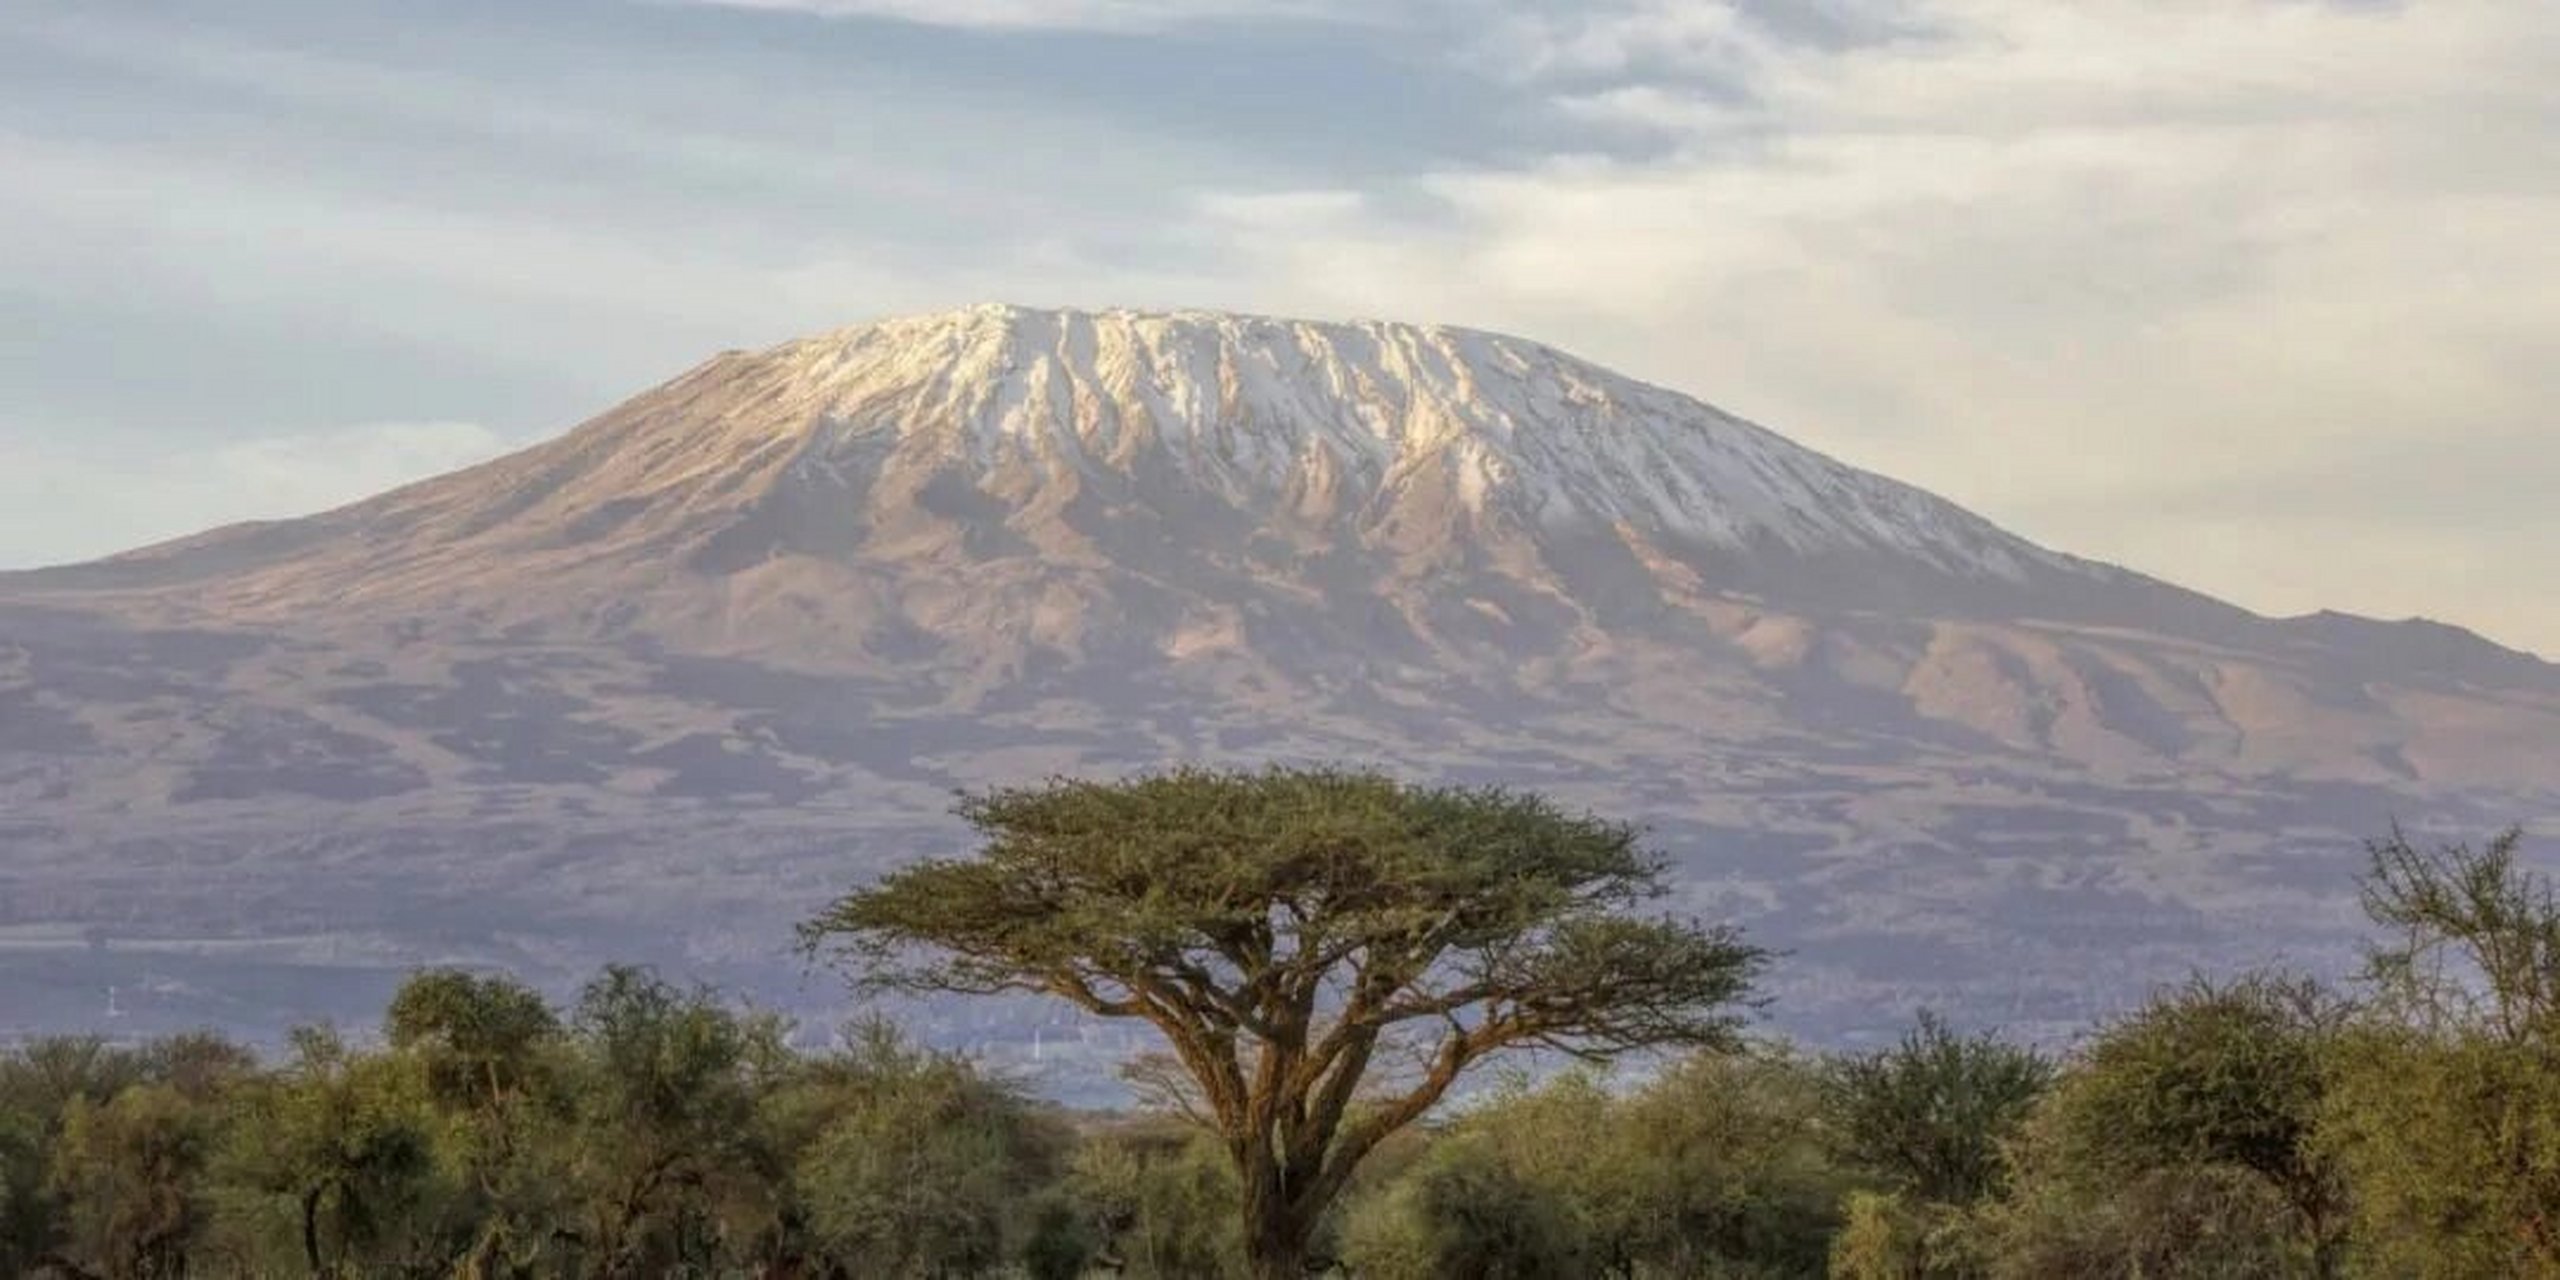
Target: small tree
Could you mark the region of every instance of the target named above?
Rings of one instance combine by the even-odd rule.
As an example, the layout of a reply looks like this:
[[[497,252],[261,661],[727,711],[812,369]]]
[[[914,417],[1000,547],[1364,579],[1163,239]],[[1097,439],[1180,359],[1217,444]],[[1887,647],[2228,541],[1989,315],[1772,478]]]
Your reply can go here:
[[[2421,850],[2398,831],[2371,846],[2372,868],[2363,888],[2366,910],[2391,936],[2371,957],[2377,1015],[2342,1043],[2322,1137],[2351,1179],[2363,1245],[2398,1273],[2422,1275],[2560,1274],[2560,901],[2551,882],[2518,863],[2521,833],[2511,830],[2477,849],[2461,844]]]
[[[1359,1275],[1384,1280],[1432,1280],[1463,1276],[1473,1280],[1533,1280],[1588,1272],[1585,1242],[1559,1201],[1470,1136],[1444,1141],[1382,1195],[1358,1206],[1351,1218],[1348,1247]]]
[[[581,1056],[570,1181],[583,1205],[577,1242],[599,1280],[666,1274],[703,1264],[722,1202],[738,1194],[754,1195],[772,1171],[757,1145],[756,1106],[760,1066],[779,1057],[765,1042],[779,1039],[779,1027],[728,1010],[710,990],[679,988],[642,969],[611,965],[582,991],[571,1025]]]
[[[1833,1061],[1825,1081],[1843,1155],[1921,1202],[1966,1206],[1998,1192],[2006,1174],[2002,1147],[2055,1078],[2055,1065],[2041,1054],[1990,1035],[1960,1036],[1933,1013],[1922,1011],[1914,1028],[1889,1050]]]
[[[1112,1274],[1139,1280],[1186,1280],[1191,1277],[1230,1275],[1241,1269],[1240,1230],[1233,1210],[1235,1177],[1223,1150],[1204,1130],[1150,1117],[1085,1134],[1072,1156],[1064,1190],[1093,1233],[1090,1261]]]
[[[1782,1051],[1764,1048],[1740,1054],[1695,1054],[1620,1104],[1609,1139],[1622,1186],[1618,1220],[1599,1219],[1613,1246],[1603,1250],[1620,1276],[1808,1275],[1819,1270],[1839,1217],[1845,1180],[1823,1141],[1825,1120],[1819,1086],[1808,1064]]]
[[[525,1093],[543,1066],[544,1053],[561,1031],[557,1016],[538,992],[504,975],[476,975],[459,969],[430,969],[415,974],[399,988],[385,1015],[386,1030],[393,1046],[419,1055],[438,1100],[449,1106],[486,1112],[499,1109]]]
[[[103,1105],[75,1099],[67,1113],[62,1138],[53,1158],[52,1182],[67,1202],[71,1253],[111,1280],[159,1280],[184,1276],[207,1217],[202,1180],[211,1123],[203,1108],[167,1085],[141,1084],[127,1087]]]
[[[1982,1214],[1984,1244],[2001,1257],[1998,1274],[2249,1275],[2337,1275],[2345,1224],[2343,1187],[2334,1164],[2312,1139],[2324,1105],[2325,1057],[2339,1033],[2344,1007],[2309,981],[2259,974],[2220,984],[2200,980],[2157,996],[2138,1012],[2104,1029],[2049,1096],[2010,1153],[2018,1164],[2010,1196]]]
[[[967,796],[958,811],[986,841],[975,859],[925,861],[844,898],[804,928],[811,947],[839,949],[864,987],[909,992],[1042,993],[1099,1016],[1150,1022],[1187,1073],[1239,1178],[1247,1256],[1258,1277],[1299,1276],[1318,1220],[1378,1143],[1430,1110],[1468,1069],[1504,1050],[1539,1045],[1597,1058],[1662,1044],[1725,1044],[1764,954],[1729,931],[1627,914],[1663,891],[1660,863],[1641,851],[1634,830],[1503,789],[1412,788],[1373,773],[1276,769],[1256,774],[1186,770],[1121,783],[1067,782]],[[1382,1068],[1408,1052],[1416,1069],[1389,1083]]]
[[[309,1027],[292,1033],[293,1058],[280,1072],[246,1085],[216,1170],[248,1218],[281,1206],[295,1225],[296,1260],[314,1277],[350,1275],[385,1269],[411,1245],[414,1210],[430,1189],[434,1173],[433,1137],[418,1073],[400,1056],[355,1052],[329,1028]]]
[[[1955,1273],[2007,1280],[2263,1280],[2311,1276],[2314,1266],[2300,1245],[2294,1211],[2264,1179],[2228,1164],[2181,1164],[2143,1168],[2095,1167],[2058,1123],[2063,1107],[2046,1107],[2030,1118],[2016,1143],[2014,1179],[2002,1198],[1982,1205],[1963,1225],[1964,1247],[1978,1254],[1980,1269],[1962,1268]],[[1857,1262],[1894,1260],[1842,1258],[1841,1280],[1908,1279],[1914,1272],[1857,1268]],[[1925,1277],[1942,1261],[1932,1256]]]
[[[2396,828],[2390,837],[2367,846],[2372,862],[2361,891],[2367,915],[2396,936],[2370,954],[2370,975],[2396,1008],[2426,1026],[2482,1032],[2514,1046],[2560,1044],[2560,898],[2551,881],[2518,864],[2522,830],[2509,829],[2478,850],[2459,843],[2422,851]]]
[[[1038,1194],[1058,1174],[1069,1135],[1004,1082],[985,1076],[968,1060],[912,1046],[889,1023],[876,1021],[860,1027],[839,1055],[810,1066],[795,1087],[775,1091],[768,1126],[800,1140],[792,1157],[797,1206],[819,1253],[852,1274],[882,1277],[973,1275],[992,1271],[1031,1237]],[[1054,1232],[1044,1243],[1054,1250],[1062,1241]]]
[[[452,1204],[454,1229],[467,1236],[465,1272],[486,1276],[526,1271],[565,1241],[574,1143],[566,1136],[574,1093],[565,1080],[573,1057],[558,1016],[538,992],[511,977],[431,968],[404,981],[385,1012],[385,1029],[392,1049],[412,1063],[441,1122],[440,1163],[448,1164],[467,1191]]]
[[[48,1173],[65,1124],[75,1104],[103,1105],[129,1085],[147,1080],[150,1076],[140,1055],[92,1036],[38,1038],[0,1055],[0,1275],[17,1275],[33,1270],[38,1259],[58,1247],[68,1226],[61,1198]]]
[[[1534,1087],[1520,1080],[1471,1105],[1432,1139],[1414,1165],[1355,1194],[1346,1242],[1358,1275],[1571,1275],[1620,1280],[1642,1277],[1812,1274],[1820,1271],[1843,1188],[1823,1143],[1824,1120],[1817,1082],[1804,1063],[1779,1052],[1694,1054],[1632,1092],[1615,1092],[1599,1071],[1569,1071]]]

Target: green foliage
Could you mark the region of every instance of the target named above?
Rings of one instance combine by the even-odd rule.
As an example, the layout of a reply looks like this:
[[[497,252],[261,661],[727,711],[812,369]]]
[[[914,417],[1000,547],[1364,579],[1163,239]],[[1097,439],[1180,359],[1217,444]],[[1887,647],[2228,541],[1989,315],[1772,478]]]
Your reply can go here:
[[[1236,1208],[1236,1180],[1231,1163],[1215,1142],[1190,1127],[1142,1123],[1089,1134],[1073,1155],[1065,1187],[1097,1238],[1093,1261],[1136,1280],[1177,1280],[1241,1275],[1245,1272],[1244,1245]]]
[[[813,1066],[774,1104],[787,1118],[778,1128],[807,1137],[794,1158],[794,1183],[814,1253],[859,1276],[932,1277],[986,1273],[1037,1245],[1039,1260],[1053,1271],[1083,1264],[1075,1233],[1059,1217],[1072,1211],[1037,1197],[1059,1175],[1068,1136],[1011,1090],[960,1059],[915,1048],[884,1022],[860,1027],[844,1054]]]
[[[2085,1069],[2073,1082],[2062,1112],[2067,1138],[2102,1166],[2140,1170],[2186,1164],[2225,1164],[2253,1172],[2309,1213],[2332,1196],[2332,1179],[2306,1141],[2321,1109],[2323,1054],[2344,1017],[2341,1008],[2312,982],[2252,975],[2223,985],[2198,979],[2182,990],[2161,995],[2136,1015],[2107,1029],[2089,1049]]]
[[[1960,1241],[1942,1241],[1931,1259],[1933,1271],[1945,1267],[1949,1252],[1966,1260],[1964,1272],[2001,1280],[2277,1280],[2318,1275],[2318,1263],[2301,1241],[2296,1212],[2266,1180],[2228,1163],[2120,1167],[2105,1159],[2094,1163],[2082,1137],[2070,1134],[2069,1083],[2055,1099],[2063,1106],[2031,1118],[2013,1152],[2014,1177],[2007,1195],[1976,1210]]]
[[[1607,1144],[1626,1153],[1618,1219],[1601,1218],[1603,1254],[1628,1275],[1726,1277],[1815,1274],[1821,1270],[1828,1237],[1836,1226],[1845,1179],[1830,1157],[1820,1082],[1805,1062],[1781,1052],[1763,1051],[1737,1055],[1696,1055],[1678,1063],[1620,1107]]]
[[[1517,1083],[1460,1117],[1408,1172],[1387,1181],[1353,1209],[1345,1249],[1361,1274],[1595,1275],[1635,1278],[1820,1274],[1845,1184],[1827,1156],[1820,1085],[1804,1065],[1781,1054],[1700,1055],[1681,1062],[1641,1089],[1621,1095],[1588,1073],[1568,1075],[1533,1089]]]
[[[0,1058],[0,1274],[22,1275],[61,1244],[63,1209],[52,1183],[51,1161],[69,1111],[75,1103],[102,1104],[147,1077],[140,1056],[92,1036],[37,1039]]]
[[[1069,1195],[1053,1190],[1029,1203],[1027,1229],[1021,1248],[1021,1263],[1027,1280],[1076,1280],[1086,1274],[1103,1245],[1098,1232],[1083,1210]]]
[[[393,1047],[415,1054],[426,1069],[429,1086],[443,1103],[491,1112],[538,1085],[546,1050],[561,1032],[557,1016],[538,993],[509,977],[447,969],[422,971],[398,990],[385,1017],[385,1030]]]
[[[207,1155],[210,1121],[201,1105],[165,1083],[130,1084],[104,1104],[77,1097],[67,1107],[52,1172],[52,1186],[66,1204],[67,1254],[109,1280],[158,1280],[183,1276],[208,1216],[200,1176]]]
[[[2374,865],[2364,887],[2367,911],[2390,935],[2371,957],[2377,1014],[2335,1054],[2334,1092],[2321,1137],[2353,1184],[2360,1247],[2396,1274],[2427,1276],[2560,1274],[2560,911],[2550,882],[2517,862],[2520,835],[2511,831],[2476,850],[2462,844],[2421,851],[2399,833],[2370,847]]]
[[[1935,1280],[1939,1277],[1976,1274],[1962,1237],[1965,1223],[1959,1211],[1944,1204],[1914,1201],[1901,1192],[1851,1191],[1842,1202],[1842,1223],[1830,1247],[1829,1274],[1835,1280]]]
[[[2359,1249],[2390,1274],[2433,1277],[2560,1274],[2553,1233],[2560,1230],[2560,1063],[2545,1053],[2517,1052],[2488,1035],[2455,1031],[2430,1034],[2384,1026],[2349,1037],[2338,1055],[2335,1092],[2321,1137],[2353,1187]]]
[[[1358,1274],[1385,1280],[1530,1280],[1581,1273],[1587,1242],[1561,1199],[1504,1160],[1482,1138],[1458,1138],[1438,1145],[1422,1164],[1353,1214],[1346,1248]]]
[[[2370,955],[2370,976],[2399,1012],[2428,1029],[2456,1026],[2513,1046],[2560,1043],[2560,899],[2551,880],[2518,865],[2522,831],[2512,828],[2477,850],[2460,843],[2422,851],[2401,832],[2367,846],[2372,863],[2362,888],[2366,913],[2392,936]]]
[[[522,983],[450,970],[419,974],[390,1004],[381,1041],[305,1029],[272,1065],[217,1037],[189,1034],[131,1047],[66,1037],[0,1050],[0,1275],[558,1280],[745,1276],[1184,1280],[1311,1273],[1338,1259],[1360,1276],[1933,1280],[2560,1276],[2560,894],[2522,864],[2516,837],[2422,852],[2397,835],[2376,845],[2365,905],[2384,931],[2360,1005],[2297,979],[2255,975],[2165,992],[2061,1062],[1926,1018],[1892,1049],[1830,1062],[1726,1045],[1729,1007],[1613,1005],[1738,993],[1758,955],[1711,935],[1626,919],[1642,867],[1624,831],[1500,793],[1413,792],[1360,775],[1275,774],[1165,782],[1169,826],[1128,830],[1125,789],[1023,793],[984,813],[1026,892],[1130,934],[1074,962],[1098,1000],[1175,1006],[1173,1052],[1133,1061],[1129,1077],[1171,1114],[1068,1118],[876,1021],[820,1055],[796,1052],[782,1023],[636,969],[607,969],[564,1016]],[[1506,1084],[1432,1124],[1409,1124],[1475,1056],[1450,1044],[1544,999],[1572,1006],[1541,1044],[1608,1054],[1682,1021],[1710,1047],[1627,1081],[1592,1067]],[[906,902],[899,911],[945,911],[1054,945],[1063,924],[1006,918],[1032,905]],[[1049,856],[1155,876],[1181,855],[1214,872],[1114,886]],[[1300,1007],[1274,995],[1313,975],[1322,996]],[[950,953],[904,972],[959,975]],[[1490,886],[1497,866],[1549,885]]]
[[[191,1101],[207,1102],[253,1074],[257,1067],[257,1056],[245,1047],[215,1033],[199,1031],[168,1036],[147,1043],[131,1055],[132,1066],[142,1080],[165,1085]]]
[[[430,1103],[438,1175],[451,1189],[433,1233],[471,1275],[488,1280],[564,1265],[579,1234],[569,1220],[576,1188],[572,1175],[578,1146],[572,1113],[581,1048],[569,1040],[558,1016],[538,992],[509,977],[442,969],[419,972],[400,987],[386,1012],[384,1029],[392,1051],[412,1067]]]
[[[2057,1075],[2054,1063],[2040,1054],[1989,1035],[1961,1036],[1925,1010],[1912,1030],[1893,1049],[1834,1061],[1826,1081],[1842,1156],[1852,1164],[1876,1175],[1907,1198],[1924,1204],[1967,1206],[1998,1192],[2007,1172],[2002,1148]]]
[[[2051,1095],[2028,1139],[2015,1148],[2020,1186],[2012,1202],[1985,1216],[2000,1257],[2026,1259],[2056,1275],[2163,1274],[2335,1274],[2344,1232],[2344,1190],[2337,1171],[2311,1138],[2324,1108],[2324,1062],[2344,1017],[2342,1007],[2311,982],[2252,975],[2223,985],[2200,980],[2155,997],[2143,1010],[2105,1029]],[[2251,1259],[2274,1270],[2216,1271],[2224,1263],[2183,1254],[2212,1240],[2212,1259]]]
[[[753,1202],[766,1186],[754,1141],[760,1081],[754,1069],[774,1058],[757,1041],[774,1030],[743,1019],[706,990],[678,988],[641,969],[615,966],[585,987],[571,1029],[580,1048],[571,1116],[581,1140],[566,1171],[577,1205],[573,1242],[596,1274],[606,1277],[657,1275],[705,1263],[717,1252],[724,1212],[738,1197]]]
[[[434,1147],[435,1122],[420,1066],[412,1056],[358,1054],[331,1031],[307,1028],[293,1036],[293,1057],[279,1072],[244,1084],[232,1101],[232,1120],[214,1170],[230,1249],[267,1269],[325,1276],[375,1275],[413,1268],[439,1252],[426,1213],[440,1190]]]
[[[74,1101],[104,1103],[128,1087],[151,1080],[144,1054],[91,1036],[45,1038],[30,1042],[8,1060],[6,1074],[0,1074],[0,1091],[12,1113],[27,1116],[49,1126],[56,1126]]]
[[[111,1274],[152,1274],[181,1264],[203,1222],[193,1174],[203,1157],[207,1102],[254,1067],[248,1051],[211,1033],[171,1036],[138,1049],[112,1045],[94,1036],[36,1039],[0,1060],[0,1274],[22,1274],[48,1256],[91,1261],[90,1269]],[[148,1086],[153,1096],[124,1100]]]

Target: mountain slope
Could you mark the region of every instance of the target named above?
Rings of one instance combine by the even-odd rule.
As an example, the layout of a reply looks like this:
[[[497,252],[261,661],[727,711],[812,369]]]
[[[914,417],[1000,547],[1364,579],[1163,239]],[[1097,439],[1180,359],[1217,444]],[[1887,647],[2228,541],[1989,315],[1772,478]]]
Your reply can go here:
[[[0,578],[0,829],[16,878],[0,881],[0,929],[124,920],[157,939],[214,911],[226,946],[271,949],[298,927],[391,965],[438,953],[567,969],[640,935],[661,951],[766,981],[784,919],[860,871],[950,838],[938,812],[949,785],[1197,761],[1349,756],[1417,774],[1527,782],[1658,824],[1710,906],[1845,957],[1801,1015],[1837,1023],[2000,957],[1998,972],[2103,942],[2125,980],[2256,939],[2273,904],[2326,947],[2359,837],[2393,816],[2458,825],[2534,818],[2560,796],[2560,669],[2451,628],[2324,617],[2274,622],[2145,577],[2043,549],[1931,495],[1828,459],[1700,403],[1522,340],[1454,328],[989,307],[865,326],[709,362],[535,449],[316,517],[218,531],[89,565]],[[2058,1020],[2096,996],[2079,992],[2016,1005]]]

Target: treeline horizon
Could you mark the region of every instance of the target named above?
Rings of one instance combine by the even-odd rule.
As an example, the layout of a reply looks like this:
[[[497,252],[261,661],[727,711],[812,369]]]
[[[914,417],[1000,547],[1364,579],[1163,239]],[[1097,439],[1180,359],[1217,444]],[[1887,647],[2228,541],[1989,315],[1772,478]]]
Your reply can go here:
[[[2374,926],[2367,972],[2344,984],[2267,970],[2192,979],[2052,1053],[1920,1013],[1894,1046],[1824,1054],[1738,1030],[1768,957],[1728,929],[1644,916],[1640,903],[1660,873],[1626,829],[1513,792],[1420,790],[1366,774],[1270,771],[988,792],[962,807],[987,841],[978,857],[923,863],[848,895],[812,921],[802,939],[869,990],[1050,991],[1098,1016],[1148,1020],[1166,1044],[1123,1065],[1132,1107],[1077,1112],[871,1016],[821,1051],[795,1048],[793,1022],[641,968],[608,967],[563,1008],[507,975],[434,968],[407,980],[366,1042],[311,1026],[269,1058],[208,1032],[119,1046],[96,1037],[44,1037],[0,1053],[0,1274],[123,1280],[192,1276],[603,1277],[1252,1277],[1983,1280],[2035,1277],[2560,1276],[2560,899],[2518,856],[2521,833],[2424,849],[2397,832],[2371,843],[2361,900]],[[1542,1076],[1493,1068],[1467,1096],[1447,1087],[1512,1048],[1588,1059]],[[1607,1061],[1638,1051],[1654,1069],[1621,1075]]]

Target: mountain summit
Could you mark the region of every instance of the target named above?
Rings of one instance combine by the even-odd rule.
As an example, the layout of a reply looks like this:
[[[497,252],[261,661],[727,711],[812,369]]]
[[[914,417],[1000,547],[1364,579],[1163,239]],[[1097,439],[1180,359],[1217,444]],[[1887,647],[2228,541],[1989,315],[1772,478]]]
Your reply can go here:
[[[773,646],[832,646],[887,620],[878,597],[955,576],[973,591],[1045,592],[1066,574],[1112,571],[1215,602],[1312,573],[1424,612],[1459,609],[1473,630],[1531,626],[1514,613],[1616,623],[1697,591],[1843,607],[1913,604],[1951,612],[2217,611],[2204,600],[2040,548],[1924,491],[1841,464],[1689,397],[1631,380],[1537,343],[1472,330],[1377,323],[1327,324],[1209,313],[1059,312],[992,305],[866,325],[757,352],[725,354],[544,446],[310,520],[232,529],[49,576],[48,584],[193,599],[225,618],[461,611],[582,631],[691,628],[685,590],[719,592],[725,629],[751,620]],[[745,621],[734,609],[783,596],[790,612]]]
[[[1624,378],[1540,344],[1473,330],[1389,324],[1325,324],[1207,313],[1047,312],[992,306],[858,328],[766,352],[721,375],[751,387],[762,412],[804,424],[795,465],[838,478],[867,473],[954,475],[1039,513],[1071,504],[1088,485],[1115,496],[1142,496],[1150,482],[1221,501],[1282,529],[1453,553],[1449,538],[1607,532],[1734,552],[1769,546],[1798,554],[1879,553],[1958,575],[2013,579],[2066,564],[1920,491],[1838,464],[1689,398]]]
[[[1843,966],[1800,994],[1809,1020],[1978,1003],[1980,991],[1932,988],[2000,955],[2007,1022],[2067,1021],[2084,995],[2019,986],[2054,950],[2105,944],[2128,981],[2173,975],[2265,935],[2270,906],[2308,931],[2351,881],[2356,840],[2390,820],[2503,825],[2560,797],[2560,669],[2453,629],[2330,616],[2275,622],[2140,575],[2041,548],[1933,495],[1827,458],[1707,405],[1518,338],[1450,327],[989,306],[879,323],[711,360],[541,446],[325,514],[216,531],[92,564],[0,579],[0,902],[40,902],[44,921],[126,921],[166,947],[336,973],[288,940],[393,966],[429,958],[569,968],[657,935],[668,953],[764,982],[789,918],[864,869],[940,846],[949,787],[1204,761],[1359,759],[1415,776],[1528,783],[1656,825],[1701,892],[1748,904],[1775,943],[1819,936]]]

